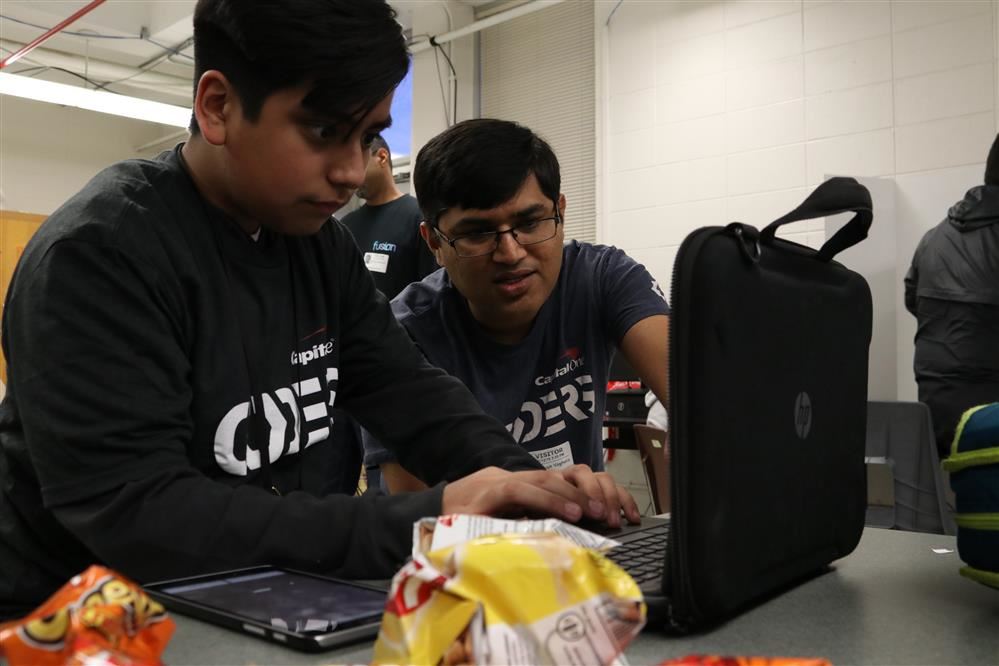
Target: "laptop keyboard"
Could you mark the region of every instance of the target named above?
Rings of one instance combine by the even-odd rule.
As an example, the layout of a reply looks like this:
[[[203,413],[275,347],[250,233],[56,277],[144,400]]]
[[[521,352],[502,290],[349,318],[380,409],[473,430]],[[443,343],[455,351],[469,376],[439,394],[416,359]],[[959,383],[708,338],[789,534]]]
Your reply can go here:
[[[661,578],[666,555],[666,550],[668,538],[668,524],[662,524],[641,532],[639,537],[611,550],[608,554],[609,558],[627,571],[639,585],[643,583]]]

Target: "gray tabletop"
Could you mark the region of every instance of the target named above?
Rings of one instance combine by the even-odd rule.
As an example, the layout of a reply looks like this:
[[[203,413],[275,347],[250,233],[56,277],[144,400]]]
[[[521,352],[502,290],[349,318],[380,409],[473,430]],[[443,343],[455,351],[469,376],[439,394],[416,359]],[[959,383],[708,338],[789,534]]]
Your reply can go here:
[[[648,627],[626,652],[631,664],[651,664],[687,654],[712,654],[823,657],[839,665],[856,664],[914,665],[919,664],[999,664],[999,593],[960,577],[954,537],[940,536],[868,528],[855,553],[833,564],[833,570],[747,612],[712,631],[699,635],[680,638],[665,636]],[[370,642],[318,655],[297,652],[174,614],[178,629],[163,657],[166,664],[304,664],[367,663],[372,653]],[[952,552],[935,554],[941,548]]]

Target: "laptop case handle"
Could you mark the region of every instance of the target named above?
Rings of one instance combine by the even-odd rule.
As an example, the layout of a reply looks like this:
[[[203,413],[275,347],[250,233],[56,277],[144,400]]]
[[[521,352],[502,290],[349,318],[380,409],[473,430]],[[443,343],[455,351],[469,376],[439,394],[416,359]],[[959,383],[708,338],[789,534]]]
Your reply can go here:
[[[820,184],[798,207],[771,223],[760,232],[760,243],[764,245],[772,244],[778,228],[792,222],[828,216],[851,211],[856,213],[853,218],[826,241],[816,254],[818,260],[827,262],[840,252],[856,244],[865,239],[872,222],[872,202],[869,190],[852,177],[834,177]]]

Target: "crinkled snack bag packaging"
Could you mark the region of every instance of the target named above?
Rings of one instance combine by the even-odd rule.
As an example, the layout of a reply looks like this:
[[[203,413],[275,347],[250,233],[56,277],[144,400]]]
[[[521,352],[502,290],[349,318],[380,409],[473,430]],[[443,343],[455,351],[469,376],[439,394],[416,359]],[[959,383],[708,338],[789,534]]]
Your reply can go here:
[[[823,659],[811,658],[780,658],[708,655],[690,655],[685,657],[664,661],[658,666],[832,666],[829,662]]]
[[[152,599],[136,584],[101,566],[92,566],[84,572],[74,577],[34,611],[22,619],[0,624],[0,652],[10,666],[42,666],[72,664],[105,665],[159,665],[162,652],[176,627],[161,605]]]
[[[498,521],[472,516],[448,516],[416,524],[413,559],[394,577],[372,661],[377,664],[624,664],[623,650],[644,626],[646,609],[640,590],[631,577],[597,551],[583,547],[552,531],[541,531],[543,521]],[[443,524],[444,546],[429,550],[438,539],[428,538],[437,520]],[[500,530],[515,522],[517,532],[483,535],[492,529]],[[468,540],[454,539],[453,528],[457,526],[468,534]],[[607,541],[579,530],[585,542]]]

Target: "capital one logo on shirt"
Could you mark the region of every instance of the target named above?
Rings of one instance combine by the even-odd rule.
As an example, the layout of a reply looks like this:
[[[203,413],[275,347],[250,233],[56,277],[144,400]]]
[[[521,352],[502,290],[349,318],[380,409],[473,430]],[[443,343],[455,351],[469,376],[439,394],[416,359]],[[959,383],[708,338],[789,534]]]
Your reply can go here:
[[[267,442],[253,442],[257,449],[243,447],[245,453],[241,459],[236,452],[236,435],[239,428],[250,429],[250,401],[245,401],[232,407],[219,423],[214,438],[214,453],[216,462],[225,472],[238,476],[245,476],[261,467],[261,450],[265,444],[269,462],[273,463],[283,456],[294,454],[315,444],[329,439],[333,420],[330,412],[335,402],[339,368],[329,367],[323,374],[304,379],[289,386],[276,389],[253,398],[255,408],[261,410],[267,425]]]
[[[564,365],[557,367],[552,374],[538,377],[533,381],[536,386],[543,386],[551,384],[558,378],[567,375],[583,366],[585,361],[581,355],[578,347],[573,347],[568,349],[559,357],[559,361],[565,361]]]
[[[506,427],[517,443],[526,444],[540,437],[546,438],[557,434],[566,429],[566,420],[569,416],[576,421],[585,421],[593,415],[595,410],[595,401],[592,376],[588,374],[572,375],[585,367],[585,360],[578,347],[571,347],[558,357],[558,364],[552,373],[535,378],[533,385],[552,389],[537,400],[528,400],[522,404],[519,416]]]

